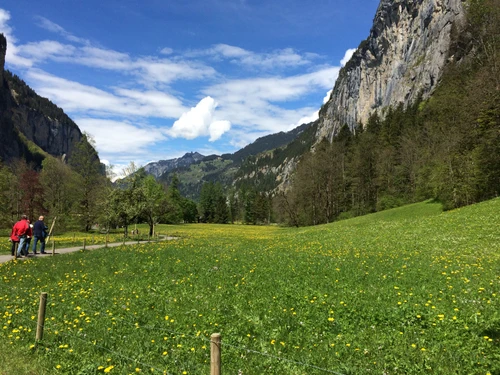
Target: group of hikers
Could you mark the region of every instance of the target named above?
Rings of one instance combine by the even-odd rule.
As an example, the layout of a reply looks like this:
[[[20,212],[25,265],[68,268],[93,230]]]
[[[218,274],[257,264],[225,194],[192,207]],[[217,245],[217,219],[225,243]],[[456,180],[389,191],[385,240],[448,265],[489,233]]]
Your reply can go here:
[[[45,240],[48,234],[48,228],[44,222],[44,216],[40,216],[38,220],[34,224],[31,224],[26,215],[22,215],[21,219],[14,224],[10,237],[10,241],[12,242],[11,255],[14,256],[16,251],[16,245],[17,247],[17,257],[28,256],[29,254],[29,249],[32,237],[34,239],[32,249],[32,254],[37,254],[37,243],[40,242],[40,253],[45,255]]]

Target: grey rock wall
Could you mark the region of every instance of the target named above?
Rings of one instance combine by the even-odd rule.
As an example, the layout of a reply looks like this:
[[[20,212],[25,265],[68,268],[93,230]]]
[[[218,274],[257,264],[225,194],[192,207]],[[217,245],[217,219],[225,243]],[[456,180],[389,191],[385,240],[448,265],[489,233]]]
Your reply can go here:
[[[383,109],[400,103],[409,104],[421,93],[425,97],[429,96],[438,83],[446,63],[450,57],[449,52],[453,24],[459,28],[464,19],[464,0],[381,0],[369,37],[361,43],[351,59],[341,71],[329,100],[321,109],[318,129],[316,134],[317,142],[326,137],[330,140],[345,123],[352,129],[359,123],[366,124],[369,116],[375,109],[383,118]]]

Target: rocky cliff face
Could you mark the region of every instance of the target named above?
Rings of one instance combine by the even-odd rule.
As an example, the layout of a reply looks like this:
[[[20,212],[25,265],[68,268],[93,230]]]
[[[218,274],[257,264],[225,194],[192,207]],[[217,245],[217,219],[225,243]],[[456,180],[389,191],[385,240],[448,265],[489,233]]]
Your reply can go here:
[[[408,104],[421,94],[425,97],[429,96],[438,83],[446,63],[450,59],[449,52],[453,25],[459,27],[464,19],[464,0],[381,0],[369,37],[361,43],[351,59],[341,71],[329,100],[321,109],[318,129],[316,135],[318,141],[325,138],[331,139],[345,123],[352,129],[359,123],[366,124],[368,118],[372,112],[376,111],[383,116],[383,109],[403,103]]]
[[[3,34],[0,35],[0,160],[7,162],[13,159],[22,158],[29,162],[40,164],[45,152],[56,157],[65,154],[70,157],[75,144],[82,140],[82,133],[76,124],[58,107],[45,98],[39,96],[20,79],[4,69],[7,42]]]

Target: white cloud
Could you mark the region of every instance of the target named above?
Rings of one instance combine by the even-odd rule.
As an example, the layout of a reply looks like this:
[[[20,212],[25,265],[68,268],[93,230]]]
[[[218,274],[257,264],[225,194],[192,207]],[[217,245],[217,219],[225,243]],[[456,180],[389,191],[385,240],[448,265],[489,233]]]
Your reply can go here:
[[[321,103],[313,107],[309,106],[301,106],[291,109],[281,103],[291,102],[302,98],[320,90],[332,88],[338,73],[339,67],[326,67],[315,72],[289,77],[275,77],[234,80],[212,86],[204,90],[204,94],[214,97],[216,101],[223,104],[218,114],[229,121],[234,125],[231,132],[234,136],[233,143],[237,144],[246,143],[246,138],[240,142],[240,136],[235,133],[235,128],[244,128],[247,133],[266,132],[267,134],[282,131],[286,131],[305,122],[314,121],[317,117],[317,112]]]
[[[187,139],[193,139],[202,136],[210,136],[209,141],[214,141],[220,138],[225,132],[229,131],[232,124],[228,121],[215,120],[214,116],[217,105],[215,100],[209,96],[207,96],[198,103],[196,107],[192,108],[187,112],[183,113],[181,117],[175,122],[169,132],[172,137],[181,137]]]
[[[26,68],[32,66],[32,61],[18,55],[17,47],[16,45],[17,41],[13,34],[13,31],[9,24],[10,18],[10,13],[5,10],[0,8],[0,33],[3,33],[7,40],[6,62],[13,65]]]
[[[210,124],[208,129],[210,136],[209,141],[212,142],[218,140],[225,132],[229,131],[231,127],[231,123],[228,121],[223,120],[225,121],[215,121]]]
[[[75,36],[67,31],[59,25],[41,16],[37,16],[36,18],[39,22],[39,26],[47,30],[58,34],[70,41],[85,44],[91,44],[88,40],[81,38]]]
[[[184,112],[185,108],[180,100],[167,93],[155,90],[135,90],[119,88],[115,88],[113,92],[106,91],[54,76],[42,71],[32,69],[27,74],[30,82],[34,82],[40,95],[47,97],[69,112],[78,113],[91,113],[96,115],[119,116],[154,117],[165,118],[176,118]]]
[[[151,83],[170,83],[176,80],[187,79],[185,80],[204,79],[214,76],[216,72],[213,68],[199,62],[183,61],[175,61],[167,59],[160,59],[149,57],[149,58],[140,58],[131,65],[137,69],[137,74],[145,81]]]
[[[76,48],[71,45],[63,44],[56,41],[46,40],[41,42],[29,43],[18,46],[17,51],[20,54],[33,62],[37,61],[41,61],[47,59],[47,58],[65,60],[71,59],[74,55]]]
[[[189,57],[210,56],[215,59],[221,60],[226,59],[233,63],[250,67],[266,69],[270,69],[292,67],[296,67],[311,64],[312,59],[320,57],[318,55],[309,53],[301,55],[291,48],[280,49],[265,53],[257,53],[235,46],[224,44],[218,44],[208,49],[191,51],[187,52],[185,56]]]
[[[140,154],[146,152],[145,148],[150,145],[160,141],[165,140],[165,136],[162,130],[151,126],[140,126],[134,125],[128,122],[94,118],[77,118],[75,121],[82,130],[91,134],[95,140],[99,152],[106,155],[122,153],[135,154]]]
[[[330,99],[331,94],[333,90],[333,87],[332,89],[328,91],[323,99],[323,104],[326,104]]]
[[[341,61],[340,62],[341,66],[345,66],[347,63],[351,58],[356,50],[357,49],[348,49],[345,53],[345,54]]]
[[[172,48],[166,47],[160,50],[160,52],[161,54],[168,55],[172,54],[174,52]]]

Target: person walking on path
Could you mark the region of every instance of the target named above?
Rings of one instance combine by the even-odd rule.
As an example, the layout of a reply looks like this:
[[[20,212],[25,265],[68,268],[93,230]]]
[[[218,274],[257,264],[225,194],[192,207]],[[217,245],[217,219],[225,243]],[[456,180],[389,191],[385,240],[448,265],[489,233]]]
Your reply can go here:
[[[14,225],[12,230],[11,239],[17,239],[19,242],[17,253],[18,258],[19,257],[21,256],[21,252],[24,248],[27,235],[27,232],[29,227],[28,220],[26,215],[22,215],[21,219]],[[13,245],[15,246],[14,242]]]
[[[45,254],[45,240],[47,233],[48,227],[45,225],[44,220],[44,216],[40,216],[38,220],[38,221],[35,222],[33,230],[33,234],[34,240],[32,250],[33,254],[37,254],[36,250],[37,246],[37,242],[40,241],[40,252],[41,254]]]
[[[27,220],[28,226],[28,228],[26,232],[26,239],[24,244],[24,248],[22,250],[22,255],[27,256],[29,255],[29,252],[31,241],[33,234],[33,224],[30,223],[30,220]]]
[[[9,240],[12,242],[11,251],[11,256],[14,256],[16,250],[16,245],[18,245],[20,240],[20,239],[15,232],[15,226],[13,226]]]

